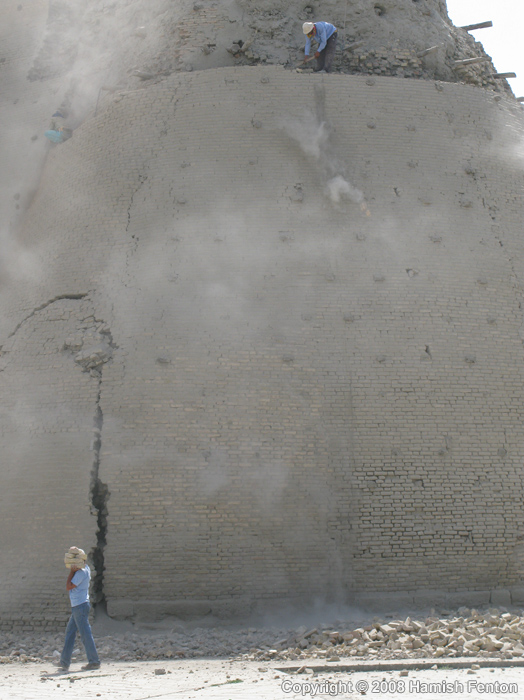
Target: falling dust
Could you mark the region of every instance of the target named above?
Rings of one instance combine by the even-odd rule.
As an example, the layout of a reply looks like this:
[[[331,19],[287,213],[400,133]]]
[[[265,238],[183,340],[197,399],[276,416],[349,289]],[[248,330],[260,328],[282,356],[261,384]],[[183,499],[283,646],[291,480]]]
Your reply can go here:
[[[345,164],[339,159],[331,142],[331,132],[325,117],[325,96],[324,89],[317,86],[314,90],[316,111],[308,110],[302,118],[288,118],[281,121],[281,127],[292,140],[298,143],[302,151],[320,167],[325,181],[324,193],[335,206],[339,206],[345,198],[359,205],[363,214],[370,217],[370,211],[362,191],[352,185],[347,178]]]

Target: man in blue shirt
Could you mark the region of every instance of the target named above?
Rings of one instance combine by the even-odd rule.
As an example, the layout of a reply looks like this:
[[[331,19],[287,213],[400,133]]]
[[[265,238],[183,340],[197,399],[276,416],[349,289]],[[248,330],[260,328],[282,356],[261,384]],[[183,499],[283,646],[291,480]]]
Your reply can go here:
[[[71,616],[67,625],[63,650],[60,658],[59,667],[66,672],[69,668],[77,631],[78,632],[86,652],[88,663],[82,667],[82,670],[94,670],[100,668],[100,663],[88,618],[90,608],[89,597],[89,586],[91,575],[89,566],[85,563],[82,568],[71,565],[66,587],[69,593],[71,604]],[[85,553],[81,550],[76,550],[81,552],[85,558]]]
[[[337,30],[335,26],[326,22],[305,22],[303,25],[303,31],[307,38],[306,41],[305,52],[306,60],[309,56],[312,40],[316,40],[318,44],[317,50],[314,55],[317,60],[316,71],[321,71],[330,72],[337,44]]]

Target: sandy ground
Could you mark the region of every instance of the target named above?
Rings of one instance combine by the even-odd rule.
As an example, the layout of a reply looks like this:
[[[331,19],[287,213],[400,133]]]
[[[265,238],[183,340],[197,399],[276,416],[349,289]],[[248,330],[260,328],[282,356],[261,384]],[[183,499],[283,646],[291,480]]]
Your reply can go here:
[[[425,668],[416,670],[410,660],[404,663],[404,669],[387,670],[387,664],[363,663],[349,671],[346,664],[320,665],[312,662],[304,672],[296,673],[296,666],[256,662],[231,661],[227,659],[193,659],[126,663],[111,662],[102,665],[98,671],[82,672],[79,664],[73,665],[69,674],[58,673],[50,663],[20,663],[6,664],[0,667],[0,699],[46,700],[52,698],[120,698],[130,700],[147,700],[155,698],[211,699],[224,700],[261,698],[265,700],[309,698],[380,698],[384,700],[406,697],[412,700],[434,700],[446,697],[463,700],[476,700],[483,698],[524,698],[524,668],[509,664],[503,667],[484,667],[473,670],[475,659],[454,660],[452,668],[449,663],[438,669]]]

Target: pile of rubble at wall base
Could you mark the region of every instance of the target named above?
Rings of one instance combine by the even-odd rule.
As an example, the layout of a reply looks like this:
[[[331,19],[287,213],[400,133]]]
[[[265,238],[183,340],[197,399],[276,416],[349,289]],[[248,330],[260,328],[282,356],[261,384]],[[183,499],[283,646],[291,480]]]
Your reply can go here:
[[[340,630],[321,629],[301,630],[293,637],[280,641],[276,648],[243,656],[247,659],[268,660],[276,659],[287,660],[318,658],[335,661],[343,657],[361,657],[382,659],[401,658],[429,658],[474,656],[510,659],[524,656],[524,618],[519,615],[492,609],[485,613],[461,608],[457,616],[448,618],[432,616],[423,620],[406,619],[386,622],[378,621],[356,629]]]
[[[347,657],[366,660],[406,659],[452,657],[474,657],[506,660],[524,657],[524,615],[492,609],[482,612],[461,608],[455,616],[439,617],[433,614],[426,619],[392,619],[386,622],[375,618],[374,622],[357,627],[349,622],[339,622],[336,629],[323,626],[309,630],[305,627],[296,629],[254,628],[233,629],[221,627],[188,629],[181,623],[174,623],[174,628],[168,631],[154,631],[145,627],[135,627],[124,633],[110,635],[97,633],[95,624],[94,635],[101,660],[129,662],[160,659],[217,657],[241,659],[253,661],[281,661],[322,659],[326,661],[336,661]],[[17,633],[0,633],[0,664],[46,662],[59,658],[64,639],[64,631],[56,635],[35,632]],[[80,643],[72,656],[76,663],[86,658]]]

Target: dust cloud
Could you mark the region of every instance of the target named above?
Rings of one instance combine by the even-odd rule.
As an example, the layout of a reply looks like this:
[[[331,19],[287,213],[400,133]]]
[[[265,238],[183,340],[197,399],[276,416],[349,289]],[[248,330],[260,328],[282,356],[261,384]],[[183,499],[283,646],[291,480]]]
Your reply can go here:
[[[16,238],[10,231],[4,228],[0,230],[0,289],[11,281],[22,282],[31,280],[35,281],[39,281],[42,272],[37,250],[27,248],[21,243]]]
[[[280,125],[290,139],[297,143],[302,151],[316,166],[320,171],[325,184],[324,193],[334,206],[338,206],[346,199],[360,206],[361,211],[369,217],[370,213],[363,192],[351,184],[346,175],[346,166],[337,156],[331,140],[331,132],[327,121],[323,118],[324,104],[324,95],[322,89],[316,89],[315,94],[317,106],[316,113],[309,109],[301,118],[288,117],[281,120]]]
[[[345,195],[352,201],[361,205],[364,201],[364,197],[363,193],[352,185],[340,175],[338,175],[327,182],[325,190],[332,202],[338,204]]]

